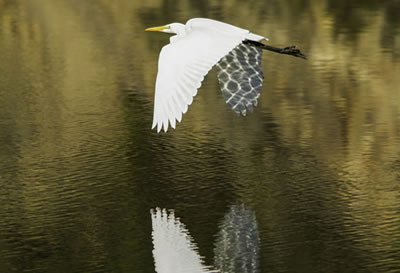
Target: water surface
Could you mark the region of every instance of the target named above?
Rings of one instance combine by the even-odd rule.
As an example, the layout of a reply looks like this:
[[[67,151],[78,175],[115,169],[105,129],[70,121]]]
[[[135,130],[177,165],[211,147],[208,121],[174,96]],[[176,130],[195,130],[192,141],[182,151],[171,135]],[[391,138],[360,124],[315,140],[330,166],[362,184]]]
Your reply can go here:
[[[400,272],[400,37],[400,2],[396,1],[226,1],[222,4],[212,1],[100,1],[0,0],[0,141],[0,272],[155,272],[152,252],[150,208],[172,208],[195,239],[200,254],[208,265],[214,264],[214,253],[224,226],[224,219],[234,205],[241,204],[255,214],[259,238],[258,272]],[[237,116],[225,103],[218,87],[215,70],[211,71],[178,128],[162,135],[151,130],[154,89],[159,50],[168,40],[168,34],[143,32],[146,27],[177,21],[184,22],[191,17],[208,17],[228,22],[269,38],[272,46],[297,45],[308,57],[307,61],[266,51],[263,58],[264,84],[258,106],[253,113],[245,117]]]

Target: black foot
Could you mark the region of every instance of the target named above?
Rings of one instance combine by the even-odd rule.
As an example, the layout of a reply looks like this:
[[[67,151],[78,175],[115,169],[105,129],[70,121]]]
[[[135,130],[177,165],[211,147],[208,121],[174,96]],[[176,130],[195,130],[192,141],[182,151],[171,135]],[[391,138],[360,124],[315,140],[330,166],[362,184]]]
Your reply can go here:
[[[293,45],[294,46],[290,46],[283,48],[281,52],[279,53],[291,55],[297,57],[304,58],[302,59],[307,59],[305,55],[298,49]]]
[[[294,45],[283,48],[274,47],[267,45],[264,44],[260,42],[248,40],[246,40],[242,43],[247,44],[267,50],[278,53],[283,54],[291,55],[292,56],[299,57],[305,59],[307,59],[305,55],[298,49]]]

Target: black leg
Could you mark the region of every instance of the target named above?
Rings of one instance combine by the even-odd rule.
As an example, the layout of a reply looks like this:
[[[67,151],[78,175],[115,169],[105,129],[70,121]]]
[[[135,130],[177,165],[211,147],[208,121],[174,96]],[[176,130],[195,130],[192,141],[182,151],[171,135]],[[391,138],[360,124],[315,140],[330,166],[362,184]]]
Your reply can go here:
[[[260,42],[253,41],[249,40],[246,40],[242,43],[247,44],[257,47],[274,52],[282,54],[285,54],[293,56],[298,57],[305,59],[307,59],[305,55],[298,49],[297,50],[296,46],[290,46],[283,48],[271,47],[273,46],[266,45]]]

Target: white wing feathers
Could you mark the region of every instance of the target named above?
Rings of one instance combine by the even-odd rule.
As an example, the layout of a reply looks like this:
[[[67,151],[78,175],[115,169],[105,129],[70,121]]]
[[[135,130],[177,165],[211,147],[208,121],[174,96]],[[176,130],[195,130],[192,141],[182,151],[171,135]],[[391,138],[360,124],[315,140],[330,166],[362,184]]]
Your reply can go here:
[[[249,31],[222,23],[216,27],[199,28],[195,28],[188,34],[181,38],[173,39],[173,43],[167,45],[162,48],[159,58],[157,79],[156,83],[153,124],[151,128],[157,127],[157,133],[163,128],[166,133],[169,124],[175,129],[176,121],[181,122],[182,116],[186,112],[203,80],[205,76],[219,60],[227,54],[245,39],[249,36],[255,38]]]

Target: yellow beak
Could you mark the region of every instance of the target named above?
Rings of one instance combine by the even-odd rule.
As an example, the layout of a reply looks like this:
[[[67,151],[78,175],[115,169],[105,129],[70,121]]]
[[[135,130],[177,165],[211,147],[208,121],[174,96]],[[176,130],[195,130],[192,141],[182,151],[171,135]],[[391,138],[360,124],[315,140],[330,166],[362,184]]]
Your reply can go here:
[[[165,29],[167,29],[170,27],[166,25],[163,26],[161,26],[153,27],[145,29],[145,31],[161,31]]]

